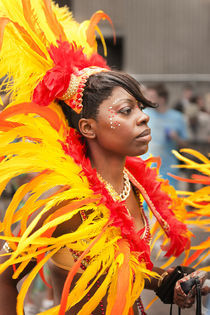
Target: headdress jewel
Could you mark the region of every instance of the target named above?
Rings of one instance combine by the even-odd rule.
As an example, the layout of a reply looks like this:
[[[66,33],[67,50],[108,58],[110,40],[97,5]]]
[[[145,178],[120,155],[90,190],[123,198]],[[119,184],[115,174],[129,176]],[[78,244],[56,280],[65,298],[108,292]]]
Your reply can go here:
[[[43,78],[36,87],[33,94],[33,102],[34,102],[42,106],[48,106],[54,99],[58,99],[62,100],[74,110],[75,112],[80,113],[82,109],[82,99],[84,87],[89,76],[96,73],[109,70],[104,59],[97,53],[92,54],[90,58],[85,55],[82,47],[77,47],[76,43],[63,42],[57,41],[58,46],[50,45],[49,54],[54,63],[54,67],[47,71]]]
[[[88,67],[83,69],[79,71],[75,71],[75,72],[71,77],[68,89],[66,91],[60,99],[64,100],[66,104],[70,106],[70,107],[78,113],[80,113],[83,107],[82,100],[83,95],[84,87],[90,75],[105,71],[109,69],[93,66],[92,67]]]

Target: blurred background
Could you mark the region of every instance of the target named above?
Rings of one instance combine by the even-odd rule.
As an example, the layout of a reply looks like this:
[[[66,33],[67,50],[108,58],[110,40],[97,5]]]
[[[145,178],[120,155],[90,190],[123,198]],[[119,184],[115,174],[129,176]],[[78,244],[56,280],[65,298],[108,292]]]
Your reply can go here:
[[[115,69],[124,71],[135,77],[142,85],[143,91],[147,97],[160,105],[158,109],[153,111],[150,121],[151,128],[158,132],[153,137],[149,152],[155,155],[160,155],[162,159],[166,156],[165,168],[161,170],[161,175],[166,178],[168,172],[176,173],[170,166],[178,162],[172,157],[171,149],[179,149],[183,147],[188,147],[198,150],[207,156],[210,151],[210,0],[108,0],[57,0],[58,6],[69,6],[76,20],[80,22],[91,17],[95,11],[102,10],[109,15],[113,22],[117,38],[116,45],[113,41],[113,30],[107,21],[100,22],[99,26],[104,36],[108,51],[107,59],[108,65]],[[53,302],[52,292],[46,291],[39,278],[37,279],[28,295],[28,299],[25,311],[26,315],[35,314],[50,307]],[[0,215],[2,216],[11,197],[24,178],[19,179],[8,187],[0,201]],[[169,314],[169,307],[156,301],[146,313],[150,315]],[[176,188],[181,189],[195,190],[201,187],[174,182],[169,178],[170,183]],[[143,295],[143,301],[146,306],[155,295],[145,291]],[[203,301],[203,315],[210,314],[208,300]],[[200,231],[193,230],[199,241],[206,239],[206,234]],[[9,103],[9,97],[2,89],[1,96],[5,106]],[[195,308],[181,312],[190,315],[195,314]],[[103,55],[103,49],[100,39],[98,39],[99,53]],[[191,172],[182,172],[177,175],[189,177]],[[157,264],[164,264],[165,258],[161,256]],[[202,267],[209,264],[208,256],[203,262]],[[153,253],[153,260],[159,248],[158,244]]]
[[[209,92],[210,70],[210,64],[209,60],[210,52],[210,34],[209,30],[210,0],[177,0],[173,1],[163,0],[117,0],[113,1],[109,0],[76,0],[62,1],[58,0],[58,4],[65,4],[69,5],[76,19],[80,22],[90,17],[95,11],[100,9],[105,11],[111,18],[114,24],[117,36],[117,45],[113,44],[112,30],[108,22],[100,23],[100,27],[105,38],[108,48],[108,54],[107,59],[110,66],[134,75],[142,82],[164,82],[170,90],[171,97],[170,98],[171,103],[175,102],[182,92],[182,86],[189,82],[197,92],[204,93]]]

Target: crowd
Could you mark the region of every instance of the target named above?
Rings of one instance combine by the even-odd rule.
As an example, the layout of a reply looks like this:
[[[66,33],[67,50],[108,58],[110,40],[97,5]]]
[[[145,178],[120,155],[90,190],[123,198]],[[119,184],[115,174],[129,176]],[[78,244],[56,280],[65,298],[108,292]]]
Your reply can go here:
[[[207,155],[209,153],[210,135],[210,124],[209,126],[210,115],[209,92],[203,95],[195,92],[191,85],[187,85],[183,87],[182,98],[178,102],[174,104],[174,109],[180,112],[184,115],[187,125],[189,137],[188,135],[188,142],[190,147],[194,148]]]
[[[171,104],[170,99],[169,91],[166,85],[158,83],[159,84],[148,85],[145,91],[147,98],[158,104],[157,109],[147,109],[146,111],[150,117],[149,125],[152,131],[152,140],[150,144],[148,152],[144,157],[148,157],[151,153],[154,156],[160,156],[162,161],[160,172],[161,176],[166,179],[177,189],[179,185],[178,181],[171,177],[168,173],[179,175],[178,169],[172,167],[173,165],[177,165],[178,162],[172,152],[172,150],[178,150],[182,148],[191,148],[198,151],[207,156],[208,156],[210,144],[210,114],[209,93],[203,95],[196,92],[190,84],[183,85],[182,94],[175,104]],[[186,189],[194,190],[196,186],[190,184]],[[191,171],[187,171],[185,175],[189,177]]]

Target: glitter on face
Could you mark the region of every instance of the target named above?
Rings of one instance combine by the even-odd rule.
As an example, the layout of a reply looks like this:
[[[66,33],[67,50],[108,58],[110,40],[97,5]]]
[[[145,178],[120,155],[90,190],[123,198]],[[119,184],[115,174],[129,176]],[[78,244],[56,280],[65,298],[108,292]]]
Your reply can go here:
[[[115,129],[115,128],[120,126],[120,123],[118,122],[114,119],[116,115],[117,114],[113,111],[113,107],[111,106],[109,106],[108,110],[110,114],[109,114],[108,118],[109,117],[111,129]],[[118,99],[113,103],[114,104],[116,103]]]

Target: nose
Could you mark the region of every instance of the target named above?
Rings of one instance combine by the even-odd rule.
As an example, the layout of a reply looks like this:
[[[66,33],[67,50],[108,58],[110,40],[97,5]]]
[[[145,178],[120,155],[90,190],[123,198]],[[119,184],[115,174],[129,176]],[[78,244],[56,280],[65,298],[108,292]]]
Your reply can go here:
[[[149,115],[148,115],[139,108],[138,109],[136,120],[137,125],[139,125],[143,123],[147,123],[146,124],[148,123],[150,118],[149,119]]]

